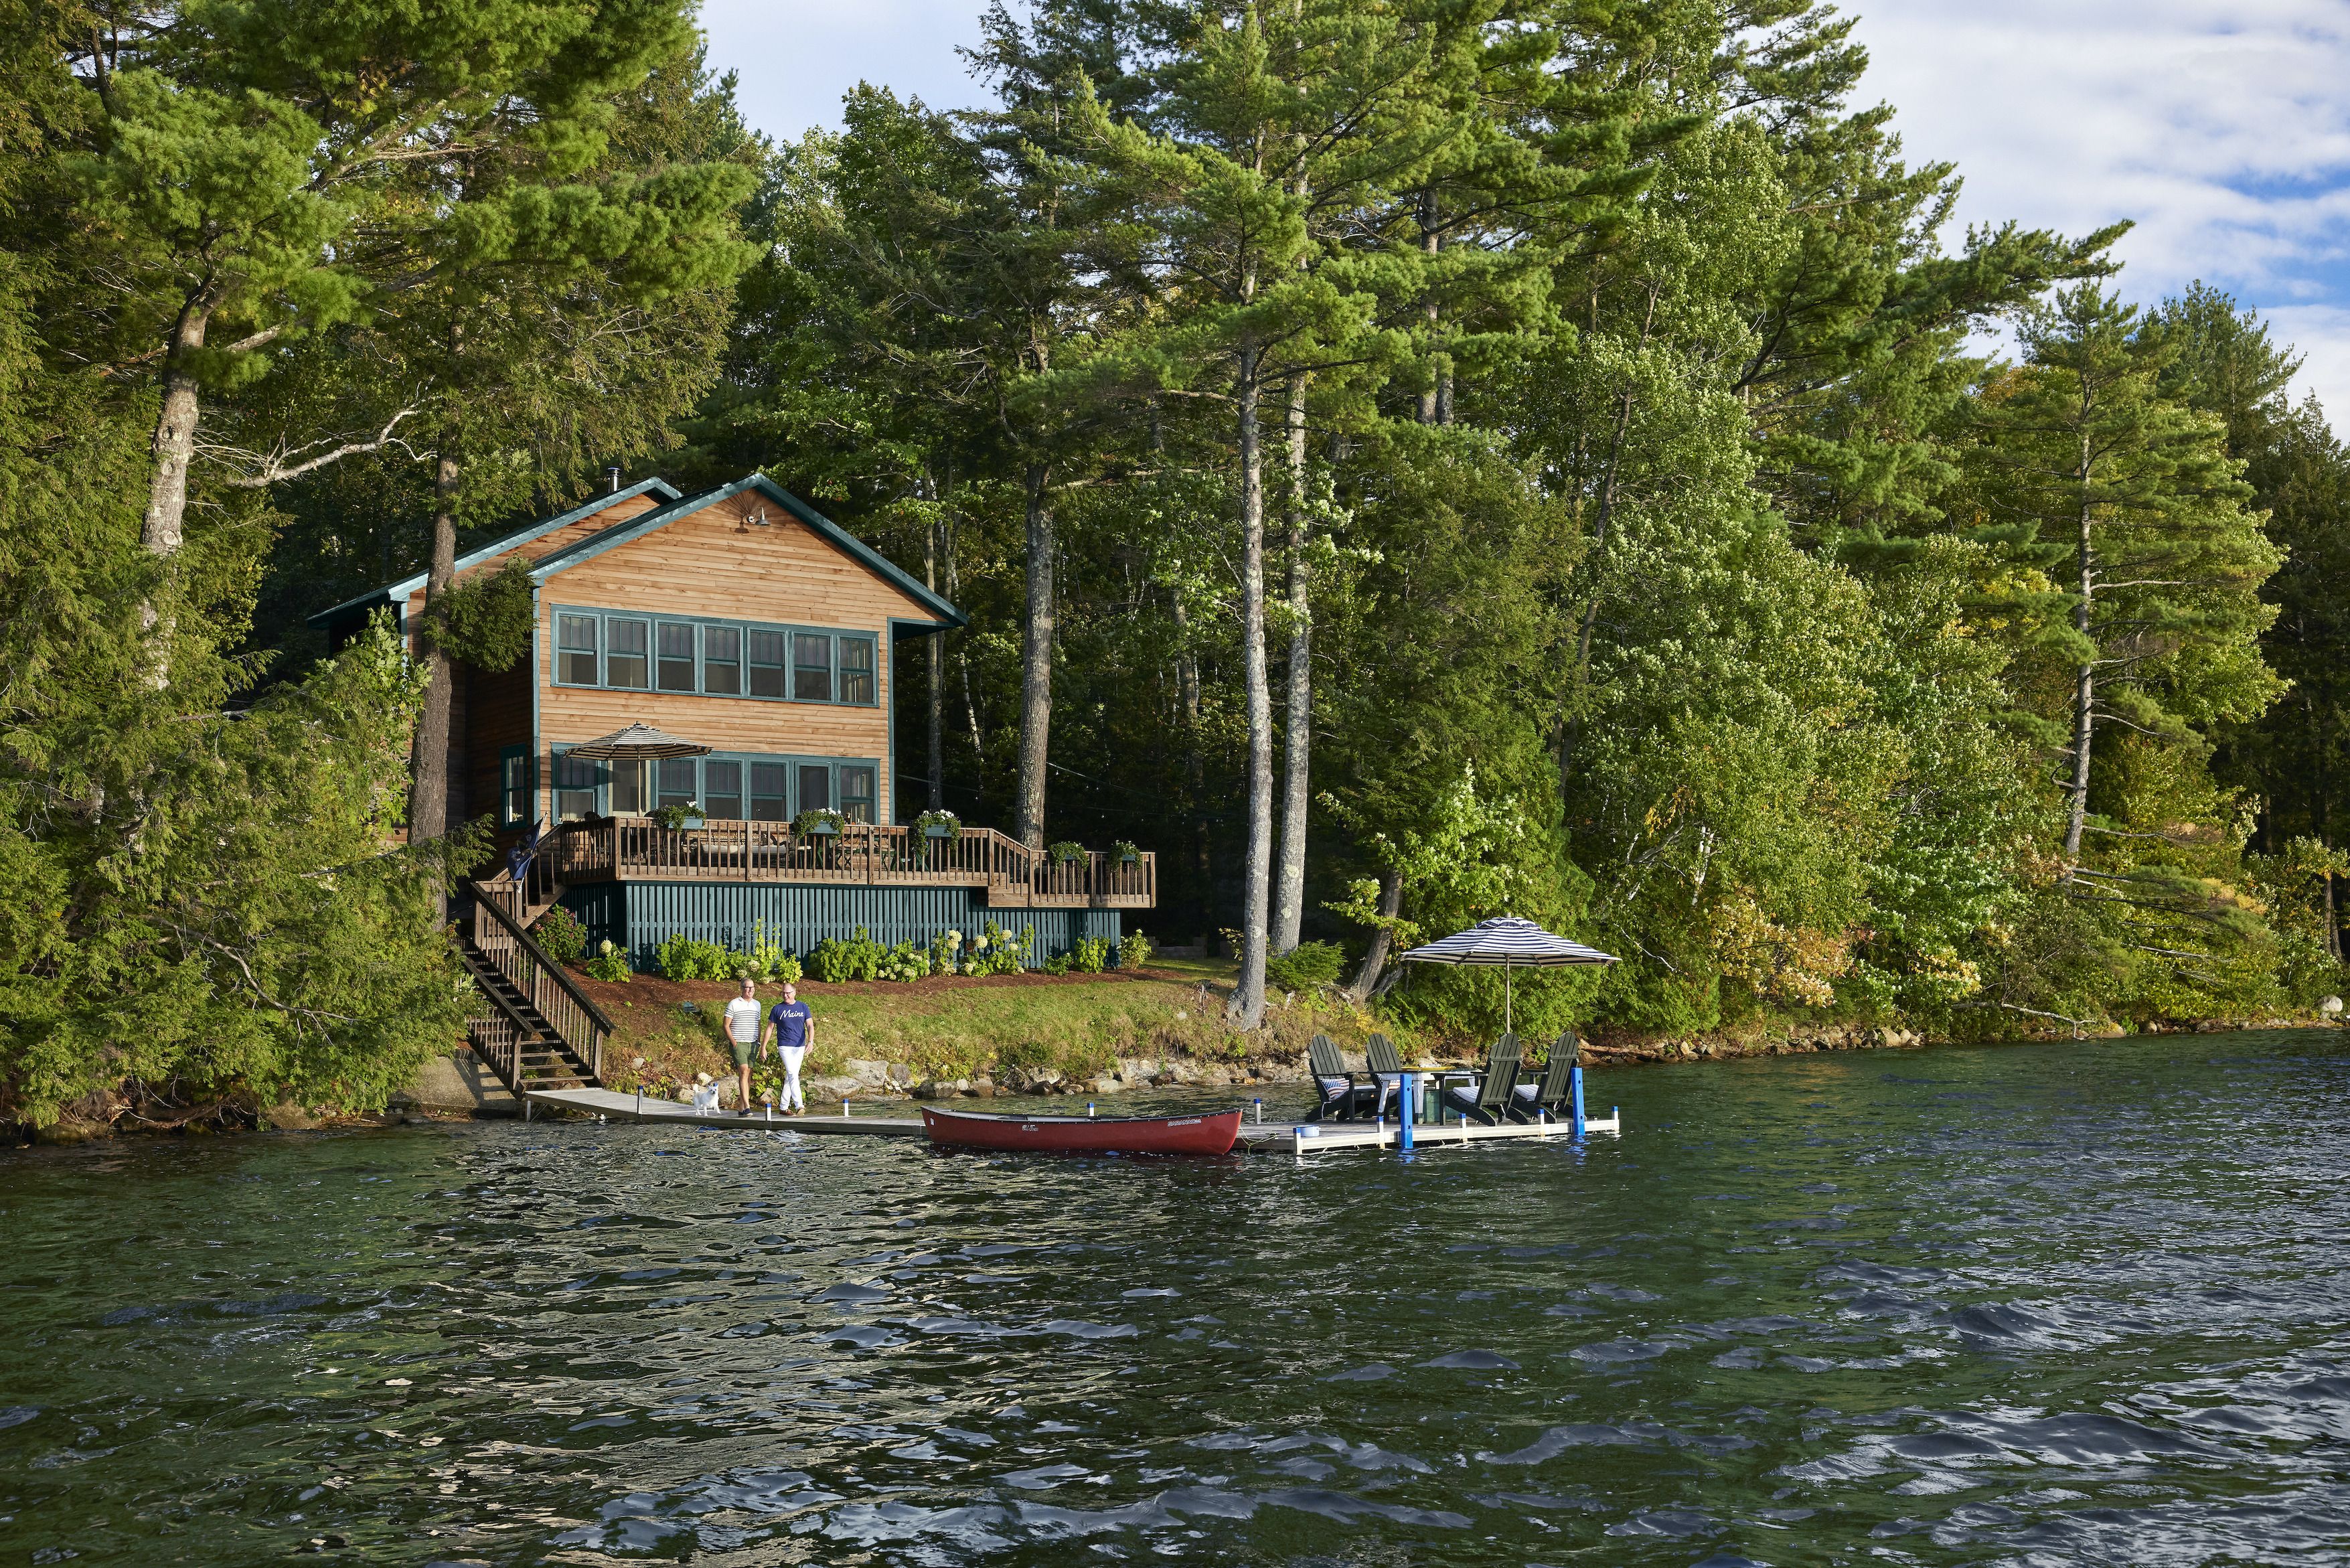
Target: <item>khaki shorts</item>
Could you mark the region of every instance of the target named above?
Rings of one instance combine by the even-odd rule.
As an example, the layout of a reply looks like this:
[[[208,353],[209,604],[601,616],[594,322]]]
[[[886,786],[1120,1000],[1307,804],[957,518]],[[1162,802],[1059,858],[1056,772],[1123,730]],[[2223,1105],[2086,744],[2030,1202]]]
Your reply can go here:
[[[752,1065],[758,1056],[758,1047],[755,1042],[748,1043],[730,1041],[735,1064],[738,1067]]]

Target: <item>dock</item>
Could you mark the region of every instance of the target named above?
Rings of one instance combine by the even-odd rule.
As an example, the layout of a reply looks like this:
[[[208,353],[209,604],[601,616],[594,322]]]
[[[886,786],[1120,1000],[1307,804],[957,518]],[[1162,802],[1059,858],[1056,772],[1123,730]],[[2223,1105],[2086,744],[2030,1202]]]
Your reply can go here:
[[[819,1135],[923,1138],[926,1133],[920,1117],[841,1115],[763,1116],[742,1116],[731,1112],[699,1112],[690,1106],[599,1088],[527,1090],[523,1096],[526,1106],[591,1115],[608,1120],[736,1130],[757,1130]],[[1305,1124],[1243,1121],[1237,1147],[1247,1152],[1304,1157],[1315,1153],[1397,1147],[1403,1130],[1394,1122]],[[1414,1148],[1509,1139],[1572,1139],[1569,1124],[1547,1120],[1532,1124],[1505,1123],[1491,1127],[1462,1121],[1417,1124],[1411,1130]],[[1586,1118],[1586,1133],[1621,1136],[1621,1111],[1607,1118]]]

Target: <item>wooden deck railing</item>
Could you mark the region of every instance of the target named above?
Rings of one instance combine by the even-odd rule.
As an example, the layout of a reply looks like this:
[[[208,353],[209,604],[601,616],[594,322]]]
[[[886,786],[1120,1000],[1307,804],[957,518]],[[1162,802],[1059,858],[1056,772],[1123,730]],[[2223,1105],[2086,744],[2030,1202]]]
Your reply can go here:
[[[615,1031],[611,1021],[558,963],[549,957],[505,906],[509,895],[519,892],[509,883],[500,887],[472,883],[476,910],[489,918],[475,922],[474,945],[555,1028],[574,1055],[599,1080],[602,1041]]]
[[[1130,863],[1097,851],[1064,863],[993,829],[966,828],[955,838],[933,838],[908,826],[850,824],[836,834],[796,835],[785,823],[711,820],[697,827],[669,829],[641,818],[567,825],[552,835],[540,852],[556,880],[567,884],[606,879],[959,887],[986,889],[991,903],[1016,906],[1146,908],[1155,904],[1155,857],[1145,853]]]

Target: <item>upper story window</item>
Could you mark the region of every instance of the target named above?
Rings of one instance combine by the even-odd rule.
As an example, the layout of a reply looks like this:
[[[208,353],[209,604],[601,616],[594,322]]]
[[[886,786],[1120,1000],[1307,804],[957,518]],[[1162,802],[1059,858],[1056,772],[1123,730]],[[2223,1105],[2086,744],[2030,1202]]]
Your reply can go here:
[[[588,615],[565,614],[558,617],[558,645],[557,679],[567,684],[594,685],[598,683],[598,618]]]
[[[833,696],[831,676],[832,639],[825,634],[795,633],[792,636],[793,653],[793,693],[795,700],[830,701]]]
[[[658,642],[657,685],[661,691],[692,692],[698,690],[695,651],[695,627],[689,623],[661,622],[657,627]]]
[[[606,621],[608,655],[607,662],[607,684],[617,689],[643,690],[648,686],[648,624],[641,620],[609,617]]]
[[[670,620],[598,610],[557,608],[555,680],[561,685],[873,707],[879,704],[879,638],[872,633],[707,620]]]

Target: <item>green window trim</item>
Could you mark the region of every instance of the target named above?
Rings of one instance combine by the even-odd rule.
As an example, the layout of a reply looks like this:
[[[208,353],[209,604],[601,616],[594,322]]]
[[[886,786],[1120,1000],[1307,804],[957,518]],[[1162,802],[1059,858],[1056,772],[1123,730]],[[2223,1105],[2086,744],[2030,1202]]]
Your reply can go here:
[[[550,814],[555,822],[577,821],[586,815],[649,815],[653,808],[671,805],[696,806],[715,820],[746,820],[741,816],[715,816],[713,807],[730,802],[749,814],[747,820],[785,824],[814,805],[840,810],[852,821],[879,821],[880,759],[872,757],[842,757],[794,753],[712,753],[697,758],[663,759],[649,762],[569,761],[567,744],[549,748]],[[502,780],[505,755],[518,754],[522,748],[509,748],[502,757]],[[625,803],[632,795],[642,804],[631,809]]]
[[[878,709],[882,645],[880,633],[851,629],[554,606],[556,649],[550,676],[553,686]]]

